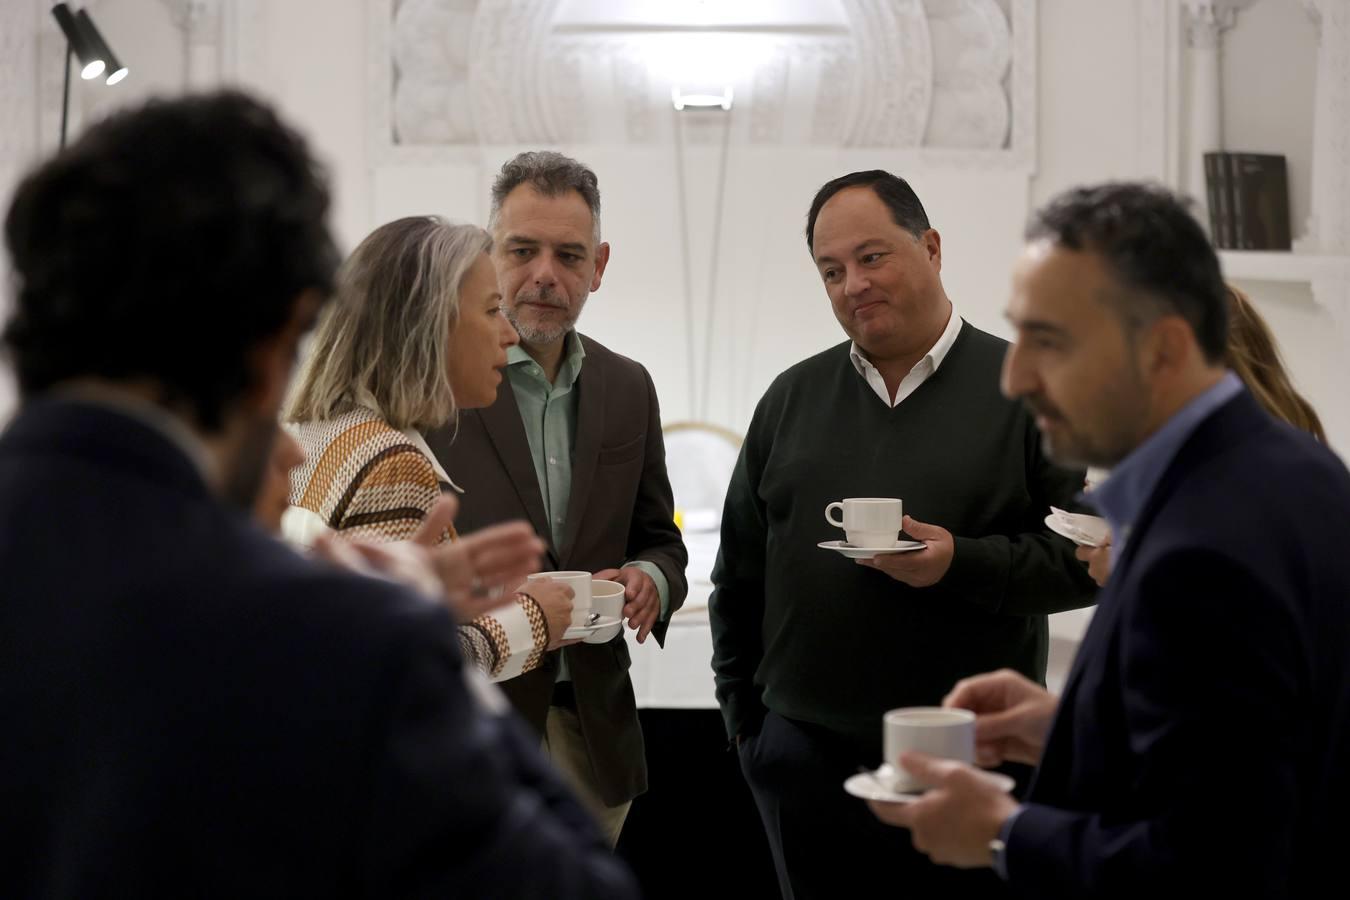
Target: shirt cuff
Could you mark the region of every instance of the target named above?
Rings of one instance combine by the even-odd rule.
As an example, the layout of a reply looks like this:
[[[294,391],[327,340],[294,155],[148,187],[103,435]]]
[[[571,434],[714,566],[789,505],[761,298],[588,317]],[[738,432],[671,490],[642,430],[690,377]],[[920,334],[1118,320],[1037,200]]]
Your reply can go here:
[[[491,646],[495,660],[474,660],[493,682],[505,681],[538,666],[544,648],[539,645],[539,634],[531,620],[530,612],[524,604],[534,601],[517,602],[498,608],[477,618],[463,627],[476,629]]]
[[[668,579],[657,565],[644,559],[625,563],[623,567],[636,567],[651,577],[656,587],[660,600],[660,610],[659,621],[666,621],[670,615],[669,584]]]
[[[1008,870],[1007,849],[1015,823],[1026,808],[1020,804],[1008,817],[1001,826],[993,851],[993,867],[1000,879],[1006,882],[1009,878]]]

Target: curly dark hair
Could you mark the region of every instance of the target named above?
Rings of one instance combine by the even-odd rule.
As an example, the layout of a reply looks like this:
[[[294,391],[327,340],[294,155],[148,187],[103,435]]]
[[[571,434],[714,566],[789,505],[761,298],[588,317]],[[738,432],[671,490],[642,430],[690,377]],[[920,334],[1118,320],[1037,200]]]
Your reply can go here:
[[[1178,315],[1190,325],[1207,361],[1215,365],[1224,359],[1229,324],[1227,294],[1218,257],[1197,220],[1190,213],[1187,201],[1163,187],[1144,183],[1114,182],[1065,190],[1033,215],[1026,230],[1027,241],[1047,240],[1071,250],[1086,250],[1099,254],[1126,290],[1107,299],[1130,328],[1149,323],[1161,315]]]
[[[529,184],[544,197],[555,197],[564,195],[575,190],[586,203],[592,214],[594,243],[600,244],[600,196],[597,177],[593,170],[576,160],[554,151],[528,151],[520,153],[503,164],[492,186],[489,222],[490,230],[495,231],[502,206],[509,193],[522,184]]]
[[[14,311],[2,335],[25,399],[73,378],[94,377],[117,381],[149,379],[161,389],[161,402],[186,410],[203,430],[214,431],[250,384],[249,350],[285,327],[301,294],[311,289],[328,296],[339,257],[326,221],[330,200],[325,177],[302,139],[263,104],[241,93],[228,91],[149,103],[114,115],[90,128],[77,142],[33,171],[17,188],[4,228],[14,274]]]

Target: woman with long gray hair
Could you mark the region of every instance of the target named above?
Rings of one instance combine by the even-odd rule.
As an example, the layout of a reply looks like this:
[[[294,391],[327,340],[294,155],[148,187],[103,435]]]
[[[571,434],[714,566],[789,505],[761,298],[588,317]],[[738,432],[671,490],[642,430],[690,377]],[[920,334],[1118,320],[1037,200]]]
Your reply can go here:
[[[377,542],[412,540],[441,503],[442,492],[459,490],[430,450],[420,432],[452,421],[460,408],[486,407],[494,402],[508,348],[519,340],[503,313],[496,275],[488,255],[492,240],[485,230],[469,225],[453,225],[435,216],[401,218],[380,227],[362,241],[338,271],[336,295],[321,316],[304,367],[284,414],[307,459],[291,471],[290,507],[283,519],[283,532],[293,541],[307,545],[318,532]],[[504,680],[538,667],[546,650],[560,644],[572,612],[570,589],[543,580],[515,593],[513,602],[476,617],[459,628],[463,653],[494,680]],[[436,537],[454,539],[453,527]]]

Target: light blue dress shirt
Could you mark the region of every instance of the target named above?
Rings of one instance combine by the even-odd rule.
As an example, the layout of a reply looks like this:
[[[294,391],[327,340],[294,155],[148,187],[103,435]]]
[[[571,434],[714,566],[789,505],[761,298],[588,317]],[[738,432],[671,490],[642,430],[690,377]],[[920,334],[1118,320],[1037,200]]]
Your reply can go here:
[[[1244,390],[1241,381],[1230,370],[1213,386],[1192,400],[1111,470],[1109,477],[1084,497],[1108,519],[1113,534],[1112,559],[1113,565],[1130,538],[1133,525],[1176,455],[1195,430],[1213,413]],[[1023,807],[1019,806],[1005,821],[998,836],[1002,846],[993,853],[993,868],[1005,881],[1009,877],[1006,847]]]

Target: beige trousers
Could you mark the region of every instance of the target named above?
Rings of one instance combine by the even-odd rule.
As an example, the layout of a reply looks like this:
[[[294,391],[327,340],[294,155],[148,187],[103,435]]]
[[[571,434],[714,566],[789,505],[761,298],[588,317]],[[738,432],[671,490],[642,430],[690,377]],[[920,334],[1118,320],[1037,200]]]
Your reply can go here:
[[[587,751],[578,716],[572,709],[551,705],[547,716],[544,749],[554,766],[559,770],[584,806],[592,813],[611,848],[616,846],[631,804],[631,800],[614,807],[606,806],[601,798],[595,773]]]

